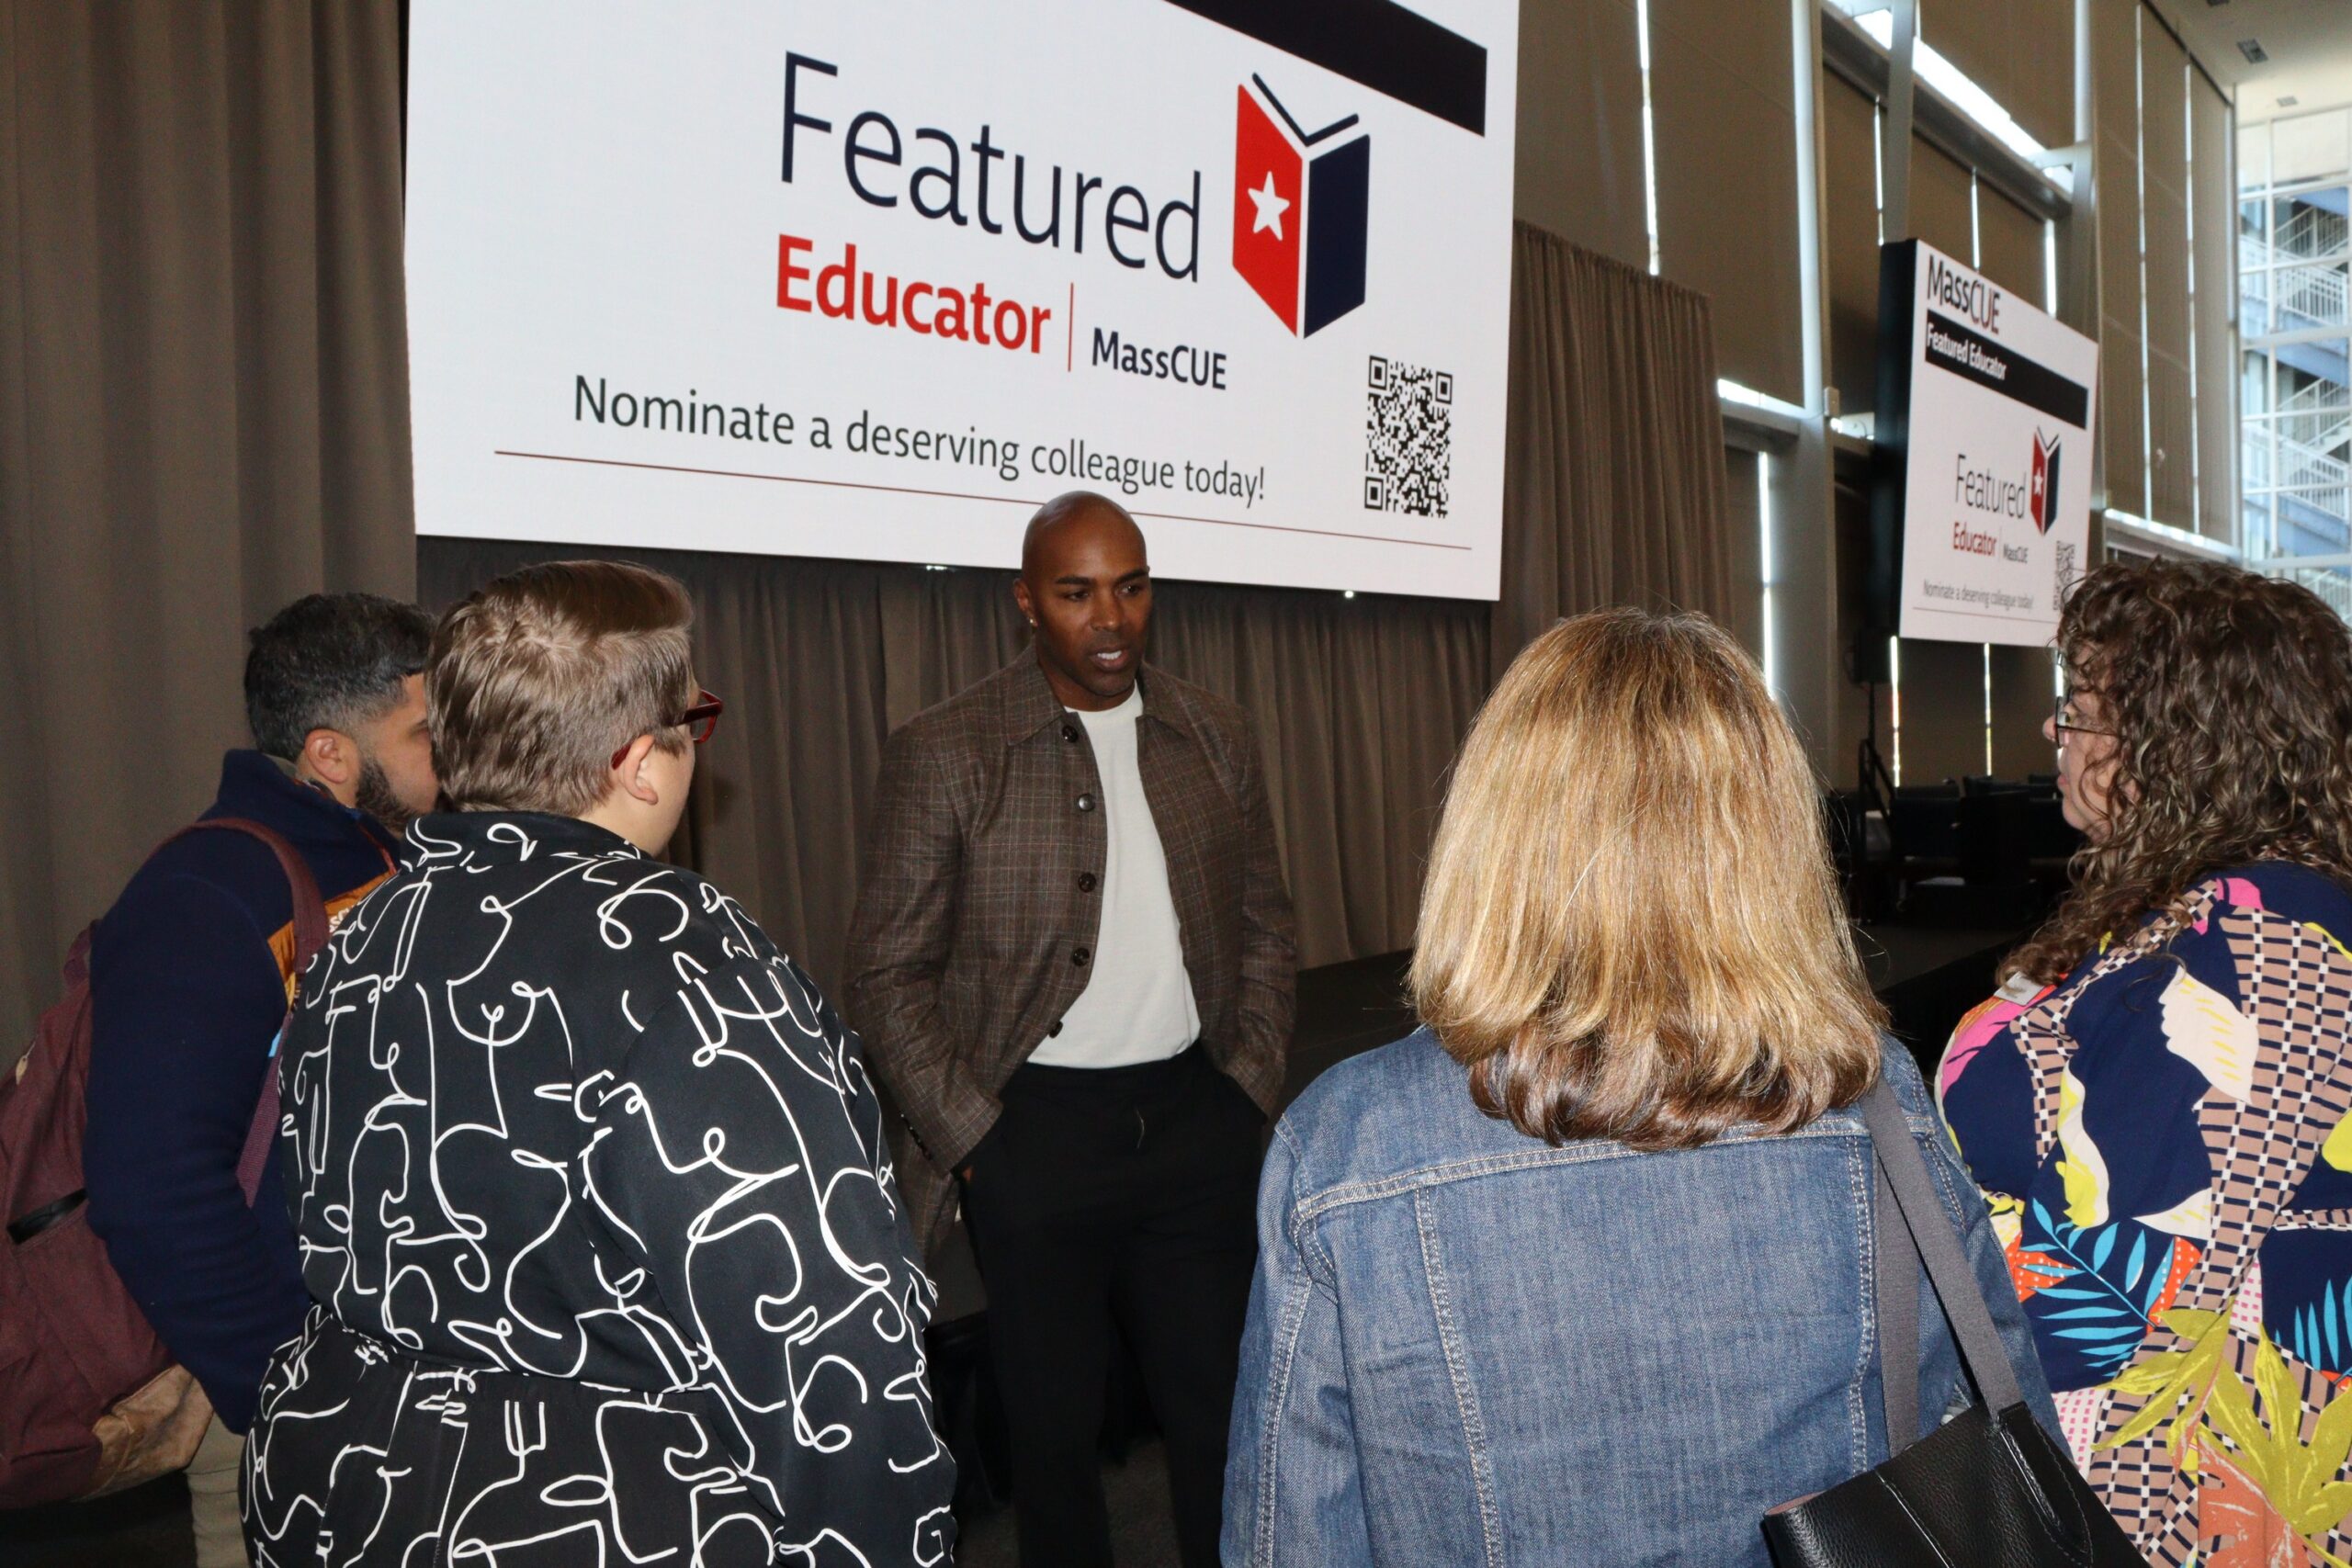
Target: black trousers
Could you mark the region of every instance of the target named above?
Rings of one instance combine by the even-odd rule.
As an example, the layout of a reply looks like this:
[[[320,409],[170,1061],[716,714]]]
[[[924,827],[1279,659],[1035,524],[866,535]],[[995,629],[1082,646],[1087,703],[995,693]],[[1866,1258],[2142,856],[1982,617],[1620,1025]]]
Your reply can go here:
[[[1165,1440],[1181,1557],[1186,1568],[1215,1568],[1228,1424],[1255,1250],[1254,1206],[1263,1115],[1197,1046],[1166,1062],[1104,1069],[1022,1066],[1001,1091],[1002,1116],[977,1151],[964,1192],[964,1213],[987,1294],[990,1352],[1004,1405],[1012,1456],[1012,1489],[1023,1568],[1109,1568],[1112,1559],[1098,1445],[1115,1324],[1134,1348]]]

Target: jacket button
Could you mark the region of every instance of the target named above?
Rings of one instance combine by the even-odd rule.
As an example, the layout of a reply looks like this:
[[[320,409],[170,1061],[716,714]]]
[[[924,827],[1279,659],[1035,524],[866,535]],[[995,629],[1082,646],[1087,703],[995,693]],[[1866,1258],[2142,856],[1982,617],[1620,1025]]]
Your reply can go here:
[[[1092,892],[1098,885],[1096,874],[1091,872],[1080,873],[1078,878],[1078,886],[1081,892]]]
[[[1091,948],[1081,945],[1073,949],[1071,956],[1074,965],[1085,966],[1091,959]]]
[[[1060,1021],[1057,1021],[1049,1028],[1046,1033],[1050,1036],[1057,1036],[1062,1032],[1064,1023]]]
[[[1068,743],[1076,743],[1080,736],[1076,725],[1065,722],[1060,728],[1061,738]]]
[[[1075,803],[1077,810],[1082,813],[1088,813],[1095,809],[1095,797],[1091,794],[1080,794]]]

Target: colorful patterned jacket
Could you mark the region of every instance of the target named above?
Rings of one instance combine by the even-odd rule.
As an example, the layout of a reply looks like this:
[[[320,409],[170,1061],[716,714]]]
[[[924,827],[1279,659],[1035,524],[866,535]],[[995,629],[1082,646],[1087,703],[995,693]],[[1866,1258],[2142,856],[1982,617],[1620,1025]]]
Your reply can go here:
[[[2312,870],[2275,863],[2237,868],[2198,886],[2176,907],[2087,956],[2054,988],[2015,987],[1974,1010],[1955,1033],[1939,1074],[1943,1109],[1971,1169],[1986,1191],[2073,1449],[2088,1477],[2154,1562],[2207,1567],[2352,1562],[2352,1399],[2339,1393],[2352,1370],[2352,893]]]

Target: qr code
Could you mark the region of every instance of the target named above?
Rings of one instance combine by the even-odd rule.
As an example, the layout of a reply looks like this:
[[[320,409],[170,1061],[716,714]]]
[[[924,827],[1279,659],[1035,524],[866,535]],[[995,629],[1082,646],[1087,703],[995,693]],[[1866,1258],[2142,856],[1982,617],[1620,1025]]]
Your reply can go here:
[[[1439,517],[1447,516],[1450,486],[1453,377],[1450,373],[1374,356],[1369,361],[1364,494],[1366,510]]]
[[[2055,568],[2052,606],[2063,605],[2068,590],[2078,574],[2076,545],[2070,541],[2054,541]]]

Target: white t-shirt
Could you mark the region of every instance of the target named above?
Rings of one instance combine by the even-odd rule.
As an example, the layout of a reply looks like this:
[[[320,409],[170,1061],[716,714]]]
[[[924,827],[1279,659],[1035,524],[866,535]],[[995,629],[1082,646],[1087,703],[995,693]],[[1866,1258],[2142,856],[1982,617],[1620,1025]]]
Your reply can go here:
[[[1085,989],[1064,1015],[1059,1034],[1048,1034],[1029,1058],[1039,1065],[1075,1067],[1110,1067],[1165,1059],[1182,1052],[1197,1039],[1201,1024],[1181,944],[1181,929],[1169,884],[1165,852],[1140,778],[1136,724],[1144,711],[1139,684],[1117,708],[1097,713],[1072,711],[1085,727],[1098,769],[1107,835],[1107,857],[1100,886],[1101,921]]]

